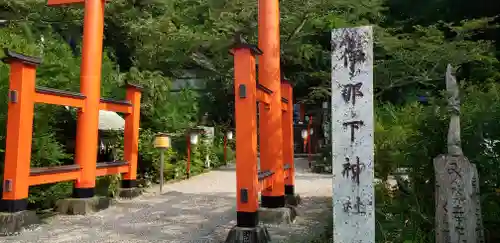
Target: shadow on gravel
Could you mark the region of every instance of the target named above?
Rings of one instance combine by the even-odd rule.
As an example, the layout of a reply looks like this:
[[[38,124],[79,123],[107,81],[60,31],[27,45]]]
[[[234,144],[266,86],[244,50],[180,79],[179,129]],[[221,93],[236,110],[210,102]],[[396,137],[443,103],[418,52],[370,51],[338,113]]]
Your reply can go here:
[[[308,197],[302,198],[302,204],[297,208],[298,212],[298,215],[295,222],[291,225],[268,225],[273,242],[299,243],[322,242],[323,239],[328,239],[331,230],[332,208],[332,201],[331,197],[318,197],[314,196],[312,197]]]
[[[312,180],[327,179],[332,178],[332,175],[330,174],[296,174],[295,178],[297,179],[295,180]]]
[[[161,195],[151,196],[146,195],[132,200],[121,200],[106,210],[86,216],[72,216],[60,215],[45,218],[46,224],[39,225],[37,228],[23,232],[19,235],[0,238],[0,243],[34,243],[38,242],[65,243],[85,243],[96,242],[119,243],[127,242],[134,243],[165,242],[223,242],[230,228],[235,224],[236,214],[235,210],[236,202],[233,189],[222,188],[228,192],[187,193],[180,191],[170,191]],[[324,231],[324,226],[331,215],[331,197],[325,197],[301,195],[304,203],[298,207],[299,215],[295,223],[290,225],[269,226],[274,242],[310,242],[308,241],[292,241],[289,237],[302,238],[315,238]],[[313,183],[318,179],[330,178],[331,175],[310,174],[301,172],[307,165],[307,160],[296,160],[296,166],[298,170],[296,177],[298,189],[304,188],[308,190],[325,189],[325,183]],[[234,164],[229,166],[213,170],[227,173],[234,173]],[[186,181],[181,184],[187,190],[192,186]],[[316,195],[313,191],[305,194]]]
[[[94,214],[85,216],[69,216],[61,215],[51,218],[49,224],[40,225],[37,229],[23,232],[16,236],[4,237],[0,238],[0,242],[8,243],[12,242],[21,243],[43,242],[64,243],[76,242],[80,243],[95,242],[194,242],[198,239],[207,237],[220,226],[229,224],[236,217],[235,208],[235,199],[224,193],[205,194],[201,195],[171,191],[160,196],[139,198],[128,201],[120,201],[110,208]]]
[[[24,232],[19,235],[0,238],[0,242],[11,243],[54,242],[52,243],[123,242],[139,243],[146,242],[223,242],[229,229],[236,223],[235,198],[226,193],[201,194],[195,194],[172,191],[153,197],[143,197],[128,201],[120,201],[110,208],[92,215],[84,216],[57,216],[51,219],[49,224],[42,225],[36,229]],[[331,197],[304,197],[303,202],[298,208],[299,215],[293,225],[268,225],[272,237],[274,242],[309,242],[316,239],[323,238],[331,213]]]

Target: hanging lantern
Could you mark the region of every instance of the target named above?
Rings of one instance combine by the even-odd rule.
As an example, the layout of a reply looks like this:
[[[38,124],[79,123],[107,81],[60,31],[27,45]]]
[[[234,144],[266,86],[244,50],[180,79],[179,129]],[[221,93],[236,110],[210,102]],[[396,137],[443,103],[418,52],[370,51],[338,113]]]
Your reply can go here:
[[[228,140],[232,140],[233,138],[233,132],[231,131],[227,131],[226,136]]]
[[[194,145],[196,145],[198,142],[198,133],[196,132],[191,132],[190,135],[190,143]]]
[[[171,143],[170,138],[167,134],[163,133],[160,133],[155,136],[154,145],[155,148],[167,149],[170,147]]]
[[[304,140],[308,137],[308,133],[307,130],[306,131],[305,129],[301,131],[301,136]]]
[[[190,143],[194,145],[196,145],[198,142],[198,133],[194,132],[193,131],[190,135]]]

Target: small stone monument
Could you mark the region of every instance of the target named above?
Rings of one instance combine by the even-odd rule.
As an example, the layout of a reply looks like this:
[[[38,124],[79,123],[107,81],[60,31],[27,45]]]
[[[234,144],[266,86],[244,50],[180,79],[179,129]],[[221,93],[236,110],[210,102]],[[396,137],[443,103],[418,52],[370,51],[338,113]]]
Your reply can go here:
[[[435,202],[436,210],[435,214],[436,234],[436,243],[485,243],[484,237],[481,212],[478,172],[475,165],[471,163],[464,155],[461,147],[460,128],[460,111],[459,88],[451,66],[452,65],[448,65],[446,73],[446,85],[448,96],[448,103],[451,114],[447,140],[447,154],[437,156],[434,160],[434,167],[436,179],[435,192]]]

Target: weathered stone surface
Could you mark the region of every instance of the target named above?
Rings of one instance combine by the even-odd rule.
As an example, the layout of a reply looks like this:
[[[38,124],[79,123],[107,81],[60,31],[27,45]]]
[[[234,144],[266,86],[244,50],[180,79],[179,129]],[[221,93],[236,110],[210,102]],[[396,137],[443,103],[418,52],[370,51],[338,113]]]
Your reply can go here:
[[[236,226],[231,229],[225,242],[226,243],[270,243],[271,239],[266,227],[261,225],[260,225],[254,228],[250,228],[238,227]]]
[[[447,146],[448,154],[439,156],[434,159],[434,167],[436,180],[435,191],[435,211],[436,243],[453,243],[457,242],[466,243],[484,243],[484,237],[481,212],[479,184],[479,177],[477,169],[464,155],[461,147],[460,126],[460,109],[459,88],[451,65],[448,64],[446,74],[446,85],[448,96],[448,107],[451,114],[447,140]]]
[[[288,207],[278,208],[259,208],[259,219],[262,223],[267,224],[289,224],[293,223],[297,214],[296,208],[292,206],[286,206]]]
[[[452,66],[448,64],[446,74],[446,86],[448,98],[448,108],[451,114],[447,138],[447,146],[448,154],[456,156],[462,155],[463,153],[461,146],[461,142],[460,115],[460,109],[459,88],[456,79],[454,75]]]
[[[285,201],[286,205],[291,206],[298,206],[301,202],[301,200],[300,195],[296,194],[292,195],[285,195]]]
[[[436,243],[451,243],[458,242],[469,243],[484,242],[484,238],[481,219],[481,211],[479,201],[478,179],[476,167],[469,162],[465,156],[440,155],[434,159],[434,166],[436,177],[436,215],[435,219],[436,227]]]
[[[89,213],[96,212],[108,208],[111,204],[111,198],[104,197],[100,197],[96,196],[91,198],[72,198],[62,199],[57,202],[55,210],[60,213],[64,214],[73,215],[85,215]]]
[[[479,176],[478,171],[475,164],[471,164],[473,172],[472,184],[472,188],[474,192],[472,196],[473,203],[475,204],[475,208],[472,209],[474,214],[476,215],[476,230],[477,242],[480,243],[484,243],[485,239],[483,223],[481,206],[481,202],[480,200],[481,196],[479,186]]]
[[[331,111],[332,133],[330,137],[336,141],[332,143],[333,203],[333,231],[335,241],[340,243],[347,242],[375,243],[374,165],[374,145],[373,60],[373,31],[371,26],[360,26],[362,27],[336,29],[332,31],[331,39],[332,51]]]
[[[13,213],[8,213],[4,212],[0,213],[0,235],[4,236],[14,234],[20,231],[24,228],[31,225],[40,223],[39,219],[35,212],[26,210],[22,211]]]
[[[118,190],[118,194],[120,198],[130,199],[133,198],[140,196],[143,192],[143,189],[141,188],[119,188]]]

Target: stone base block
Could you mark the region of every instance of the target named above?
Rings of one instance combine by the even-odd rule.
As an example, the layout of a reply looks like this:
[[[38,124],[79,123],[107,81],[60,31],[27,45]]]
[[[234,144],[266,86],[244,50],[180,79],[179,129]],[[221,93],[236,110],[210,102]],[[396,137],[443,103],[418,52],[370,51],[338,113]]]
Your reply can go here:
[[[240,227],[236,226],[231,229],[226,239],[225,243],[270,243],[271,239],[267,229],[262,225],[258,225],[258,226],[251,228]]]
[[[63,214],[74,215],[83,215],[102,210],[108,208],[111,204],[111,198],[105,197],[100,197],[96,196],[91,198],[71,198],[63,199],[59,200],[56,204],[56,211]]]
[[[144,189],[135,187],[136,188],[119,188],[118,190],[118,194],[120,198],[130,199],[133,198],[140,196],[143,192],[143,190]]]
[[[34,211],[24,210],[26,211],[22,211],[13,213],[1,212],[0,215],[0,235],[5,236],[14,234],[31,225],[41,223],[38,217]]]
[[[295,207],[287,206],[288,207],[276,208],[259,208],[259,219],[262,223],[267,224],[289,224],[293,223],[297,214]]]
[[[293,194],[295,195],[285,195],[285,201],[286,205],[295,206],[299,206],[297,205],[301,204],[301,199],[299,195],[297,194]]]

